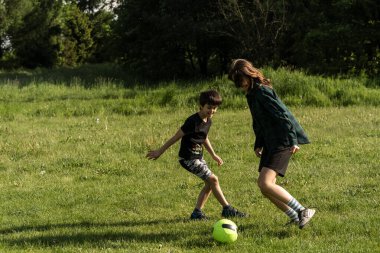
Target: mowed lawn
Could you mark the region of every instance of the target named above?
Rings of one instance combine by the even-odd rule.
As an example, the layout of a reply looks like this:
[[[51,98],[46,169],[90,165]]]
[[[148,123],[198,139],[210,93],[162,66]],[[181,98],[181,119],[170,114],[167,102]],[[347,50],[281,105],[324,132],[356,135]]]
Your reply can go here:
[[[2,119],[0,126],[0,213],[1,217],[0,236],[0,252],[380,252],[379,181],[380,111],[378,107],[291,108],[311,139],[313,144],[302,146],[300,152],[293,157],[286,178],[277,180],[305,205],[318,209],[315,217],[303,231],[295,227],[284,227],[287,217],[261,196],[256,184],[258,159],[254,157],[251,118],[248,109],[233,110],[220,108],[214,118],[209,137],[215,150],[226,163],[218,168],[207,153],[205,157],[214,173],[219,177],[222,188],[229,202],[240,210],[248,213],[250,217],[243,219],[231,219],[239,226],[239,237],[235,243],[228,245],[217,244],[211,237],[212,225],[221,218],[221,208],[212,195],[204,210],[211,219],[207,221],[193,222],[188,219],[202,185],[201,181],[181,168],[177,161],[178,144],[169,149],[161,158],[155,161],[148,161],[144,156],[149,149],[157,148],[173,135],[187,117],[195,111],[191,109],[182,110],[171,108],[140,115],[123,116],[115,114],[102,113],[98,115],[66,117],[62,115],[42,116],[24,114]]]

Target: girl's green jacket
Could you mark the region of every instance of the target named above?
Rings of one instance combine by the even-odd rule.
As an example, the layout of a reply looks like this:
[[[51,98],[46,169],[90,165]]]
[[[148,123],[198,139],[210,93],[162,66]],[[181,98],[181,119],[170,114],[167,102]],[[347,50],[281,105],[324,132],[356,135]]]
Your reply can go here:
[[[256,140],[253,148],[264,148],[270,151],[274,151],[297,145],[310,143],[309,139],[301,126],[293,115],[279,98],[273,89],[267,86],[256,83],[246,95],[247,101],[252,115],[253,123],[253,129],[256,136]]]

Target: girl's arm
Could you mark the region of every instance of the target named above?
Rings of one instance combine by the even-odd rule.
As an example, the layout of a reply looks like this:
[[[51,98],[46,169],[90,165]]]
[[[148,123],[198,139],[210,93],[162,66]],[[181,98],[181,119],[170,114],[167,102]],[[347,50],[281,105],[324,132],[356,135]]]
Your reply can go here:
[[[174,136],[173,136],[168,140],[166,142],[163,146],[158,149],[149,151],[147,155],[146,156],[148,159],[155,160],[159,158],[169,147],[175,143],[184,136],[183,130],[179,129]]]
[[[217,155],[216,154],[213,149],[211,144],[208,138],[208,137],[207,135],[205,142],[204,141],[204,146],[205,148],[215,161],[216,161],[219,166],[223,164],[223,160]]]

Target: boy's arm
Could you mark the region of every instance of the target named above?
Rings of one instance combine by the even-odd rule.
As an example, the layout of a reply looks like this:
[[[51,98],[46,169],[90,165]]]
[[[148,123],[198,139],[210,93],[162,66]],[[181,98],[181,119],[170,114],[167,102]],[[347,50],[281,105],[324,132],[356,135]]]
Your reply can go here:
[[[154,160],[160,157],[169,147],[175,143],[184,136],[184,132],[180,129],[179,129],[174,136],[173,136],[168,140],[166,142],[163,146],[156,150],[150,150],[146,156],[148,159]]]
[[[208,136],[207,136],[205,141],[204,144],[205,149],[206,149],[215,161],[216,161],[219,166],[223,164],[223,160],[217,155],[216,154],[213,149],[211,143],[208,138]]]

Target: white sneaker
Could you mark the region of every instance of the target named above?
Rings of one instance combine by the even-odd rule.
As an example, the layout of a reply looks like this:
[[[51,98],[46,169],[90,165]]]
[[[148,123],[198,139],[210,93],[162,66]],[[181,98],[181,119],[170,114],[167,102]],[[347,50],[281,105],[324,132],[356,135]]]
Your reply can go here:
[[[299,228],[302,229],[310,220],[314,215],[316,211],[313,209],[309,209],[307,208],[299,212]]]

